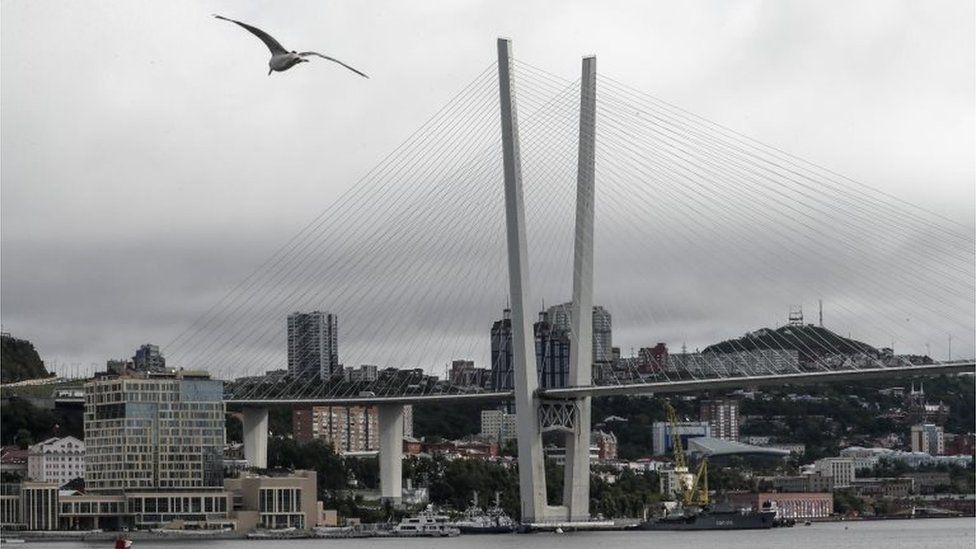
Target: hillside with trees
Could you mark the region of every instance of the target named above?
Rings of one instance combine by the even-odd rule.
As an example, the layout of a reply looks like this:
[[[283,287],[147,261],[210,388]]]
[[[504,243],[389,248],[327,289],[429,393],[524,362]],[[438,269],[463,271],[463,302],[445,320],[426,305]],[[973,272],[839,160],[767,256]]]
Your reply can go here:
[[[10,383],[25,380],[48,377],[49,375],[39,355],[31,342],[13,337],[8,334],[3,334],[0,338],[0,383]]]

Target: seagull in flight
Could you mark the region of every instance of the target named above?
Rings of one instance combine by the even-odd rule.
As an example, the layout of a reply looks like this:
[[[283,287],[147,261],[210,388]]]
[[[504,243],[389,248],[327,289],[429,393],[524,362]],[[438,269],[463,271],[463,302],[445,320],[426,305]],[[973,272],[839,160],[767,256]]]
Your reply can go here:
[[[334,58],[313,51],[299,52],[286,50],[277,40],[259,28],[219,15],[213,14],[215,18],[234,23],[258,37],[269,49],[272,55],[269,61],[269,70],[268,75],[275,71],[282,72],[300,63],[309,61],[306,57],[316,56],[336,63],[363,77],[368,78],[366,74]]]

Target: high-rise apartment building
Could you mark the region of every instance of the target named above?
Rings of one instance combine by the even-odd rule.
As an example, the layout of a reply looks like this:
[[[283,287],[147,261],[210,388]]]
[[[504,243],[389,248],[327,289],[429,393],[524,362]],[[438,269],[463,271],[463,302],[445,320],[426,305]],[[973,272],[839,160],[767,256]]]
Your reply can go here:
[[[223,386],[221,381],[211,379],[206,372],[179,371],[145,372],[122,376],[101,375],[85,384],[84,435],[86,447],[85,472],[86,489],[90,492],[115,492],[135,490],[151,490],[198,489],[222,486],[223,478],[224,417]]]
[[[149,371],[156,371],[165,369],[165,359],[160,352],[159,346],[147,343],[141,346],[136,352],[132,359],[132,366],[135,370],[144,372]]]
[[[556,326],[549,321],[548,313],[542,312],[539,316],[539,321],[534,324],[535,347],[537,360],[538,384],[540,388],[555,388],[567,386],[569,378],[570,364],[570,351],[571,343],[569,331]]]
[[[700,421],[708,423],[711,431],[711,436],[725,440],[738,441],[739,437],[739,416],[740,410],[738,401],[734,399],[715,399],[702,401],[700,407]]]
[[[378,410],[376,406],[312,406],[294,409],[292,414],[293,434],[296,440],[303,442],[319,439],[329,444],[336,453],[376,451],[380,449]],[[408,405],[404,407],[404,436],[413,437],[413,421],[412,406]]]
[[[328,379],[341,373],[338,359],[337,318],[334,314],[318,311],[308,313],[296,312],[288,316],[287,324],[288,352],[288,373],[294,376],[305,377],[318,376],[322,379]]]
[[[592,359],[595,364],[601,363],[608,364],[612,362],[613,358],[612,333],[612,323],[611,314],[601,306],[595,305],[593,309],[592,318],[593,352]],[[555,329],[571,333],[572,327],[572,301],[550,307],[546,311],[549,321]]]
[[[490,331],[491,364],[490,385],[493,390],[509,390],[514,388],[514,365],[512,351],[512,341],[511,312],[508,308],[503,311],[503,318],[494,322]]]
[[[537,374],[540,388],[566,387],[570,370],[571,316],[569,303],[552,307],[539,313],[539,319],[533,326],[535,342]],[[494,390],[511,390],[514,386],[514,362],[512,354],[512,346],[511,317],[510,310],[506,309],[502,319],[495,322],[491,330],[491,354],[490,387]],[[612,352],[610,330],[610,314],[597,305],[594,309],[594,355],[608,365],[612,359]]]
[[[943,427],[932,423],[911,426],[910,434],[911,442],[911,450],[914,452],[921,452],[933,455],[945,455],[945,444]]]
[[[502,444],[510,440],[516,439],[517,419],[515,414],[496,409],[481,410],[481,431],[480,436],[498,443]]]

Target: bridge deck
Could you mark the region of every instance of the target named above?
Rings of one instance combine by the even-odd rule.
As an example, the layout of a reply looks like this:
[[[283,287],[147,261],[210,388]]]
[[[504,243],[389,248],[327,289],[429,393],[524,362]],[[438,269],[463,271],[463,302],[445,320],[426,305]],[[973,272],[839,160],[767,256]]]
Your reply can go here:
[[[591,396],[661,394],[788,384],[829,382],[859,379],[926,376],[947,374],[974,373],[976,361],[961,361],[957,362],[890,368],[871,368],[837,371],[809,372],[790,374],[703,379],[560,388],[539,390],[538,394],[543,398],[558,399]],[[296,405],[364,405],[387,404],[418,404],[451,401],[501,401],[513,398],[512,391],[494,391],[490,392],[387,396],[349,396],[320,398],[228,399],[224,402],[231,407],[244,406]]]

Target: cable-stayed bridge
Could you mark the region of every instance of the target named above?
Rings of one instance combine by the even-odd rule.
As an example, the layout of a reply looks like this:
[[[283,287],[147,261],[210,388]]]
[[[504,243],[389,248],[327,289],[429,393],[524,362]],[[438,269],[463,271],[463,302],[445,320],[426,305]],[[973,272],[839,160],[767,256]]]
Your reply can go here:
[[[612,394],[641,394],[878,377],[973,372],[973,360],[950,360],[954,336],[957,356],[974,356],[974,241],[972,230],[655,98],[596,72],[596,58],[585,58],[579,80],[568,80],[512,58],[510,43],[500,39],[498,61],[485,69],[408,139],[165,348],[171,364],[210,371],[227,380],[227,403],[244,408],[245,454],[254,466],[266,465],[267,405],[376,404],[380,410],[382,494],[392,498],[400,495],[400,450],[404,404],[451,400],[516,401],[523,518],[528,521],[588,519],[590,397]],[[342,363],[387,367],[375,381],[344,380],[331,369],[309,376],[287,372],[285,318],[294,311],[326,310],[338,316]],[[781,330],[762,329],[698,352],[683,351],[648,367],[646,361],[608,356],[609,349],[590,344],[610,326],[594,326],[590,312],[597,303],[613,312],[613,336],[622,348],[664,341],[705,345],[769,322],[767,309],[795,302],[799,294],[826,300],[830,325],[851,337],[797,323]],[[564,431],[567,445],[563,506],[547,506],[541,438],[545,431]],[[544,315],[534,328],[532,308],[546,309],[544,299],[569,302],[568,355],[555,360],[536,331],[552,324]],[[457,385],[433,376],[439,366],[461,357],[504,371],[507,380],[488,388]],[[504,309],[510,311],[502,353],[489,345],[488,328]],[[880,350],[857,340],[892,342]]]

